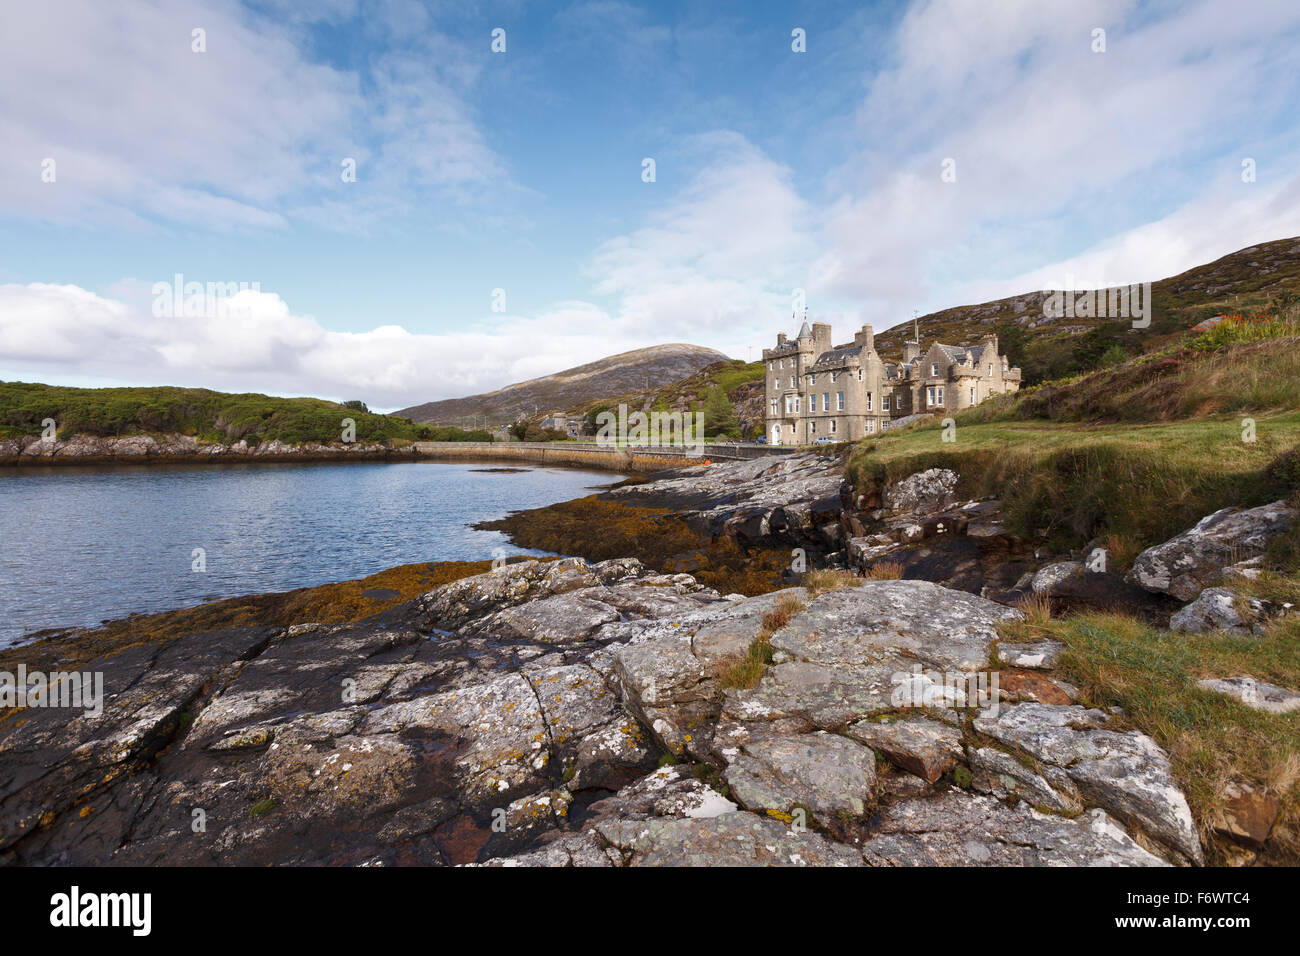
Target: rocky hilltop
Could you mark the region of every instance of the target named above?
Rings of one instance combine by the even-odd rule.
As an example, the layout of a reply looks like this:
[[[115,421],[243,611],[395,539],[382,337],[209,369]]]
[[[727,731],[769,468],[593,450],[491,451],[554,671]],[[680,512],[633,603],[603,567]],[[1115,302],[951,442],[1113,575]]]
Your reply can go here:
[[[507,423],[544,414],[550,410],[564,410],[670,383],[691,375],[706,365],[727,360],[726,356],[713,349],[685,344],[667,344],[622,353],[579,366],[482,394],[427,403],[400,410],[393,414],[418,422],[453,426],[485,416],[490,423]]]
[[[943,472],[918,474],[885,489],[879,501],[857,500],[830,459],[802,457],[695,468],[611,494],[676,513],[700,534],[821,548],[822,561],[865,569],[792,574],[788,587],[748,597],[703,586],[693,575],[653,571],[636,559],[529,561],[453,581],[359,622],[229,627],[103,649],[76,669],[104,674],[106,702],[99,718],[39,707],[9,712],[0,721],[0,861],[35,864],[155,864],[816,865],[1198,865],[1207,861],[1206,838],[1229,840],[1250,860],[1289,834],[1275,797],[1246,789],[1221,817],[1197,818],[1167,748],[1119,707],[1099,704],[1072,679],[1071,648],[1032,629],[1033,605],[1012,606],[986,595],[1069,593],[1077,569],[1052,560],[1020,575],[993,569],[1019,565],[994,501],[962,501],[959,483]],[[1212,629],[1223,606],[1209,592],[1230,587],[1295,513],[1280,503],[1213,516],[1142,555],[1115,585],[1153,596],[1148,614],[1201,604]],[[1300,695],[1225,672],[1206,682],[1206,698],[1275,715],[1300,709]],[[938,569],[945,582],[897,577],[901,568]]]

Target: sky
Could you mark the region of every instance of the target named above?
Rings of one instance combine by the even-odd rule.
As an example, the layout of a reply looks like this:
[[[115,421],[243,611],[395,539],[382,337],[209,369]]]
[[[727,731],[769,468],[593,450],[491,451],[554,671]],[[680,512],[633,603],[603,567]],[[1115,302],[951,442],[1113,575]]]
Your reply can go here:
[[[832,322],[839,342],[864,322],[882,330],[929,311],[1044,288],[1082,288],[1163,278],[1258,242],[1300,234],[1300,5],[1293,0],[1042,0],[871,2],[475,2],[471,0],[45,0],[8,4],[0,23],[0,379],[72,385],[179,385],[365,401],[381,410],[484,391],[642,346],[685,341],[751,359],[797,328],[792,303],[802,294],[810,320]],[[186,301],[190,282],[219,293]]]

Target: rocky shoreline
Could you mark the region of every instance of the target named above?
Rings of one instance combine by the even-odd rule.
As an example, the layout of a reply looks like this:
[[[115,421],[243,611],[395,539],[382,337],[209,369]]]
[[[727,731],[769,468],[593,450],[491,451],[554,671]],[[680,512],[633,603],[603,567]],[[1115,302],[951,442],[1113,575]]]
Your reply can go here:
[[[1068,555],[1043,555],[1008,531],[995,501],[963,501],[955,474],[933,471],[907,477],[871,501],[856,498],[832,459],[804,456],[685,469],[592,496],[600,516],[624,509],[674,522],[699,545],[781,555],[787,576],[765,592],[745,596],[630,557],[525,561],[448,581],[363,619],[323,622],[308,612],[139,640],[126,627],[117,645],[77,655],[77,670],[105,675],[103,716],[32,707],[0,715],[0,862],[21,864],[678,865],[1203,865],[1209,834],[1243,848],[1237,861],[1275,854],[1278,807],[1250,792],[1224,820],[1195,819],[1166,749],[1116,707],[1098,706],[1072,679],[1066,646],[1025,629],[1024,599],[1039,596],[1082,607],[1133,600],[1148,617],[1219,629],[1226,606],[1210,591],[1230,589],[1296,514],[1283,503],[1222,512],[1140,555],[1127,575],[1094,569]],[[1300,707],[1300,695],[1224,676],[1207,691],[1281,714]],[[3,667],[42,652],[39,644],[0,655]],[[793,569],[801,551],[810,572]]]
[[[173,464],[254,461],[276,462],[362,460],[416,460],[420,456],[413,450],[395,447],[392,443],[335,442],[331,443],[289,443],[271,439],[252,445],[243,440],[228,444],[201,441],[191,436],[174,434],[162,436],[142,435],[107,437],[78,435],[68,439],[44,439],[32,436],[0,440],[0,466],[60,465]]]

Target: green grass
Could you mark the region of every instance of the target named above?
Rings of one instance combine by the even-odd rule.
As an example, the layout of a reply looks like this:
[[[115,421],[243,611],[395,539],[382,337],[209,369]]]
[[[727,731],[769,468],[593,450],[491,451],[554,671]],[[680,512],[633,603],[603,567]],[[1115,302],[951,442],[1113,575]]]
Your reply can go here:
[[[1223,806],[1226,785],[1237,780],[1279,796],[1283,809],[1273,833],[1274,852],[1294,863],[1300,852],[1300,713],[1277,715],[1255,710],[1228,697],[1199,688],[1196,681],[1209,677],[1249,676],[1285,687],[1300,688],[1300,619],[1293,617],[1273,624],[1263,638],[1175,633],[1154,629],[1131,618],[1110,614],[1084,614],[1060,620],[1006,623],[1000,629],[1006,639],[1050,637],[1066,644],[1059,670],[1082,690],[1082,702],[1095,707],[1122,707],[1121,725],[1149,734],[1169,753],[1177,782],[1185,792],[1213,862],[1223,862],[1224,842],[1210,831]],[[1300,578],[1291,577],[1290,588],[1300,587]]]
[[[215,442],[279,440],[292,443],[340,441],[345,417],[354,420],[357,441],[365,442],[432,440],[491,440],[486,432],[476,439],[459,429],[419,425],[395,416],[377,414],[316,398],[278,398],[254,393],[232,394],[208,390],[172,387],[74,388],[30,383],[0,382],[0,439],[41,435],[45,419],[53,419],[60,439],[79,434],[108,437],[142,434],[180,434]]]
[[[771,636],[786,625],[804,606],[804,601],[792,595],[788,595],[779,600],[775,607],[764,615],[758,633],[745,652],[724,662],[719,677],[719,684],[725,688],[751,688],[756,686],[772,660]]]
[[[1300,408],[1300,334],[1277,338],[1259,339],[1214,348],[1174,347],[1135,359],[1113,368],[1055,381],[1002,397],[996,397],[956,416],[958,424],[976,422],[1046,420],[1065,422],[1157,422],[1235,413],[1247,414]],[[1243,335],[1285,330],[1287,325],[1250,324]],[[1222,323],[1200,337],[1187,340],[1193,347],[1215,335]]]
[[[1062,549],[1076,548],[1097,537],[1114,536],[1145,547],[1167,539],[1217,509],[1231,505],[1253,505],[1288,497],[1300,486],[1300,412],[1257,416],[1254,443],[1243,442],[1239,419],[1210,419],[1137,425],[1088,426],[1047,422],[989,422],[957,425],[955,442],[944,443],[939,423],[927,423],[884,435],[855,449],[846,470],[857,494],[873,495],[887,484],[932,467],[951,468],[961,476],[964,497],[996,496],[1001,499],[1012,530],[1030,540],[1044,539]]]

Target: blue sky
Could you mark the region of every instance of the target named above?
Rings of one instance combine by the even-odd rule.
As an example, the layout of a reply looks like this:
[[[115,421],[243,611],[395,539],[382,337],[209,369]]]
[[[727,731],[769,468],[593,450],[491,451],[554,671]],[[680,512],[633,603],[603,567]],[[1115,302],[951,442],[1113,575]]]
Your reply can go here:
[[[1300,234],[1300,8],[1290,0],[1056,3],[925,0],[872,3],[531,3],[175,0],[167,3],[54,0],[8,12],[0,56],[0,378],[80,384],[177,384],[362,399],[385,409],[492,388],[638,346],[686,340],[745,358],[788,326],[792,289],[806,289],[810,316],[834,322],[839,340],[864,321],[884,329],[920,312],[1044,287],[1160,278],[1259,241]],[[181,272],[187,280],[256,283],[232,311],[192,318],[152,315],[153,286]],[[356,160],[356,182],[339,177],[346,158]],[[806,53],[792,50],[792,30],[805,31]],[[490,49],[496,28],[505,30],[505,53]],[[644,158],[655,160],[655,182],[642,181]]]

